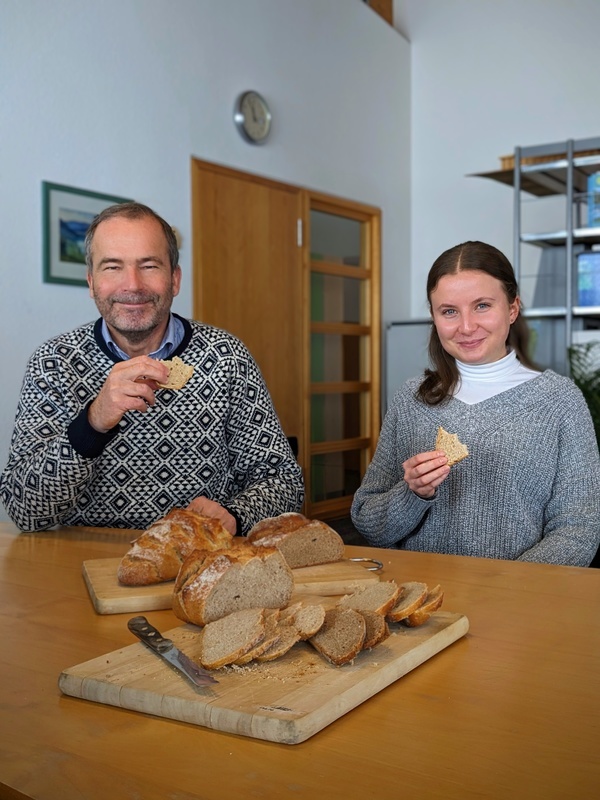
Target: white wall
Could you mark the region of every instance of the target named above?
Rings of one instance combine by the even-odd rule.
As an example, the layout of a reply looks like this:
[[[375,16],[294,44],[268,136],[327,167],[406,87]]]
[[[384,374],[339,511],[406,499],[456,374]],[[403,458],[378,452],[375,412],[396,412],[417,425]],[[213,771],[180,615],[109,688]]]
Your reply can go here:
[[[0,274],[0,333],[4,355],[3,390],[0,396],[0,470],[4,465],[24,368],[30,354],[44,339],[96,317],[96,310],[85,288],[42,283],[41,184],[43,180],[136,199],[153,207],[182,232],[183,285],[174,309],[185,315],[191,314],[190,160],[193,156],[378,206],[383,210],[384,319],[409,314],[409,46],[402,36],[359,0],[18,0],[0,4],[0,239],[2,247]],[[232,123],[233,103],[239,91],[256,87],[270,100],[274,114],[273,134],[267,146],[254,147],[243,142]]]
[[[600,1],[588,0],[395,0],[395,25],[411,42],[411,220],[412,315],[421,317],[426,311],[424,292],[426,274],[435,258],[447,248],[467,239],[482,239],[502,249],[512,261],[513,253],[512,188],[488,180],[464,177],[468,174],[500,169],[499,156],[511,153],[517,147],[600,136],[600,96],[597,61]]]

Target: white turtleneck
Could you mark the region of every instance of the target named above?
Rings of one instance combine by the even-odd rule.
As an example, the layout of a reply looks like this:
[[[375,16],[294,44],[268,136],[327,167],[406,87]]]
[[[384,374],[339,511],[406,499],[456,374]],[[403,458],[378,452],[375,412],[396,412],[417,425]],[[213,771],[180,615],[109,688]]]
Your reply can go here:
[[[476,365],[466,364],[456,360],[456,364],[460,375],[459,382],[454,394],[456,398],[467,404],[476,404],[538,376],[539,372],[523,366],[516,356],[515,351],[510,351],[504,358],[488,364]]]

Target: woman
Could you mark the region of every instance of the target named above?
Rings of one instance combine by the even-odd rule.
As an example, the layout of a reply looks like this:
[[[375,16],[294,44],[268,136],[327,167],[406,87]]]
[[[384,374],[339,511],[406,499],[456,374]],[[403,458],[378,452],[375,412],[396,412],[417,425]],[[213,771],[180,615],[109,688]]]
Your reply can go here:
[[[550,370],[540,372],[527,355],[528,328],[522,315],[516,280],[510,263],[498,249],[481,242],[465,242],[443,253],[434,263],[427,280],[427,294],[433,323],[428,347],[432,367],[421,377],[407,381],[396,395],[384,421],[377,450],[352,504],[352,520],[371,545],[432,552],[586,566],[592,561],[600,540],[600,461],[592,420],[582,395],[571,380]],[[456,435],[468,447],[469,456],[451,468],[444,453],[434,450],[438,426]]]

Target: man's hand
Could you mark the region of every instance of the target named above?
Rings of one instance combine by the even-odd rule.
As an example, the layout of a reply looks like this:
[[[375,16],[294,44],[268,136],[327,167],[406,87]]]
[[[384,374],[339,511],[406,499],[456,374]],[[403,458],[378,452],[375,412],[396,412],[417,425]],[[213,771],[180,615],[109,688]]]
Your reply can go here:
[[[203,496],[199,496],[190,502],[187,508],[200,514],[218,519],[226,530],[232,535],[232,537],[236,535],[237,522],[233,516],[224,508],[218,503]]]
[[[412,491],[419,496],[426,499],[433,497],[437,488],[445,479],[450,472],[450,468],[447,464],[447,456],[438,450],[415,455],[403,463],[404,475],[404,480]]]
[[[91,426],[99,432],[106,432],[118,424],[126,412],[136,410],[144,412],[155,403],[155,394],[158,384],[167,381],[169,368],[157,360],[144,356],[140,356],[116,364],[111,370],[102,388],[88,410],[88,419]]]

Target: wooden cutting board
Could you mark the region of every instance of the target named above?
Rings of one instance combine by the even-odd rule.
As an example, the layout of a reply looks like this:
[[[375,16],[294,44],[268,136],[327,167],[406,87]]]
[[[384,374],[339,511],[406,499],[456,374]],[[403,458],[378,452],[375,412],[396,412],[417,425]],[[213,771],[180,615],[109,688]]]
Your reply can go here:
[[[392,623],[390,637],[372,650],[361,652],[352,663],[339,667],[332,666],[307,643],[299,643],[281,659],[266,663],[253,663],[243,667],[229,667],[213,672],[219,683],[197,689],[140,642],[65,670],[60,674],[59,687],[64,694],[205,727],[218,731],[287,744],[296,744],[305,740],[430,658],[467,633],[469,624],[465,615],[441,611],[436,613],[421,627],[411,629]],[[163,633],[189,656],[197,658],[199,650],[198,628],[187,624]]]
[[[117,569],[121,558],[108,558],[83,561],[83,576],[96,612],[100,614],[109,614],[170,609],[174,581],[149,586],[131,587],[121,585],[117,579]],[[299,594],[337,595],[350,592],[363,585],[379,581],[378,572],[370,571],[360,563],[345,560],[339,562],[294,570],[295,592]]]

